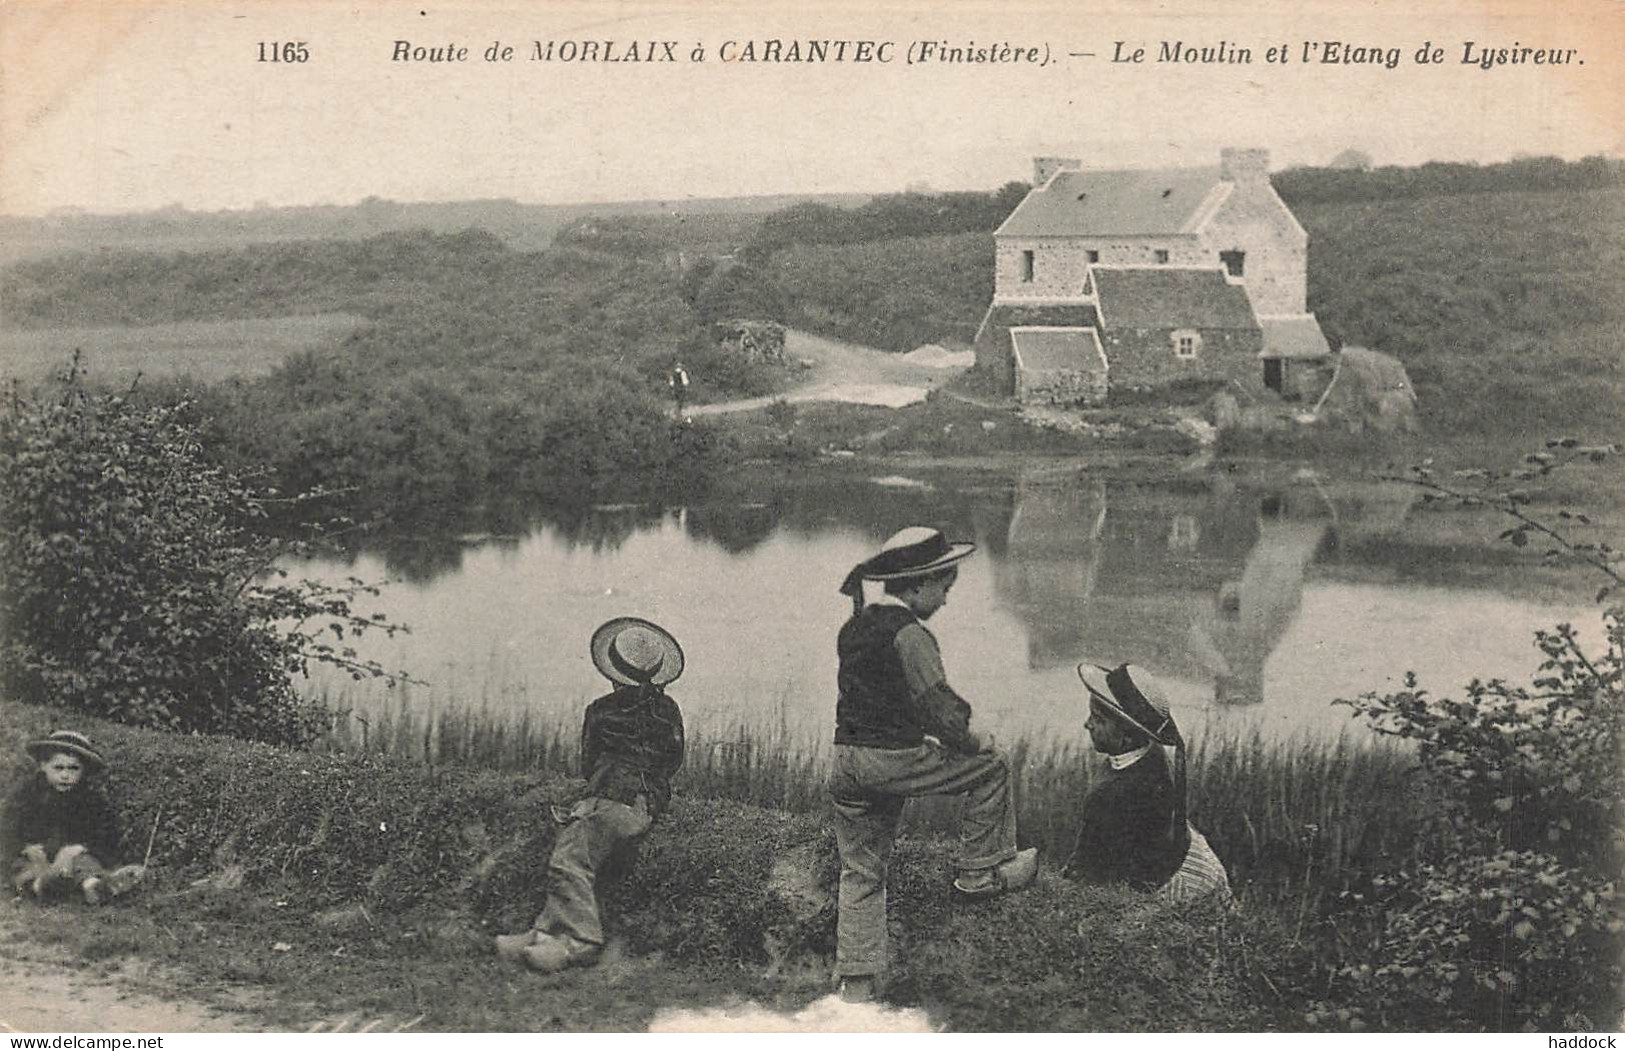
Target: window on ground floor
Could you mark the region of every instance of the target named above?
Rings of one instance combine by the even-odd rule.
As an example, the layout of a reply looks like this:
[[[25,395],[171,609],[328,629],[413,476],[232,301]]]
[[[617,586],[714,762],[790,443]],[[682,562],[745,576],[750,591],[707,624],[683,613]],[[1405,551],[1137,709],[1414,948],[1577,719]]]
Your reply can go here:
[[[1164,249],[1158,249],[1154,251],[1154,259],[1157,264],[1167,264],[1170,260],[1170,254],[1168,250]]]
[[[1034,281],[1035,273],[1035,251],[1025,249],[1022,253],[1021,272],[1021,280],[1025,283],[1030,283]]]
[[[1176,357],[1182,359],[1193,359],[1197,357],[1201,344],[1201,337],[1199,333],[1193,330],[1176,330],[1171,336],[1173,351]]]

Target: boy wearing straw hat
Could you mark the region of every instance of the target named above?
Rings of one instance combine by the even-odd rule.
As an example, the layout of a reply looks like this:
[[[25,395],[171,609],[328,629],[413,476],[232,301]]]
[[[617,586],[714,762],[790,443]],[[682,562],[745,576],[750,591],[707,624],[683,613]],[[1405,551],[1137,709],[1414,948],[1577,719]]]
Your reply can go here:
[[[1165,692],[1147,670],[1127,664],[1111,669],[1080,663],[1078,673],[1089,693],[1090,713],[1086,725],[1095,748],[1107,758],[1109,769],[1085,799],[1075,847],[1064,871],[1070,878],[1089,883],[1123,883],[1140,890],[1154,891],[1167,900],[1179,901],[1215,894],[1228,900],[1230,891],[1226,872],[1204,837],[1187,819],[1185,742],[1173,718]],[[1165,750],[1169,746],[1176,751],[1171,770]]]
[[[887,959],[886,880],[888,860],[905,802],[914,796],[947,795],[964,799],[956,892],[967,898],[986,898],[1027,886],[1037,873],[1036,849],[1018,851],[1012,779],[1007,756],[970,728],[971,706],[948,685],[936,639],[923,623],[942,608],[958,576],[957,563],[974,551],[972,543],[950,543],[939,530],[911,526],[890,537],[878,553],[851,569],[840,590],[853,600],[853,615],[840,630],[837,642],[839,664],[835,754],[830,786],[841,867],[838,900],[836,969],[844,996],[855,1001],[874,997]],[[862,581],[881,581],[885,595],[865,605]]]
[[[683,653],[675,638],[659,626],[636,617],[618,617],[598,627],[589,646],[595,667],[614,684],[614,690],[587,706],[582,733],[582,768],[588,779],[586,795],[564,815],[549,863],[551,885],[546,905],[528,932],[496,937],[498,956],[523,962],[532,969],[549,973],[598,963],[604,942],[596,884],[611,866],[625,871],[637,842],[670,803],[670,782],[684,758],[684,725],[678,705],[663,690],[684,671]]]
[[[120,836],[116,814],[96,780],[108,764],[84,734],[69,730],[59,730],[24,746],[37,767],[17,783],[0,814],[0,857],[10,859],[12,888],[43,899],[65,890],[77,889],[87,904],[97,905],[127,891],[141,881],[145,871],[138,864],[107,870],[119,854]]]

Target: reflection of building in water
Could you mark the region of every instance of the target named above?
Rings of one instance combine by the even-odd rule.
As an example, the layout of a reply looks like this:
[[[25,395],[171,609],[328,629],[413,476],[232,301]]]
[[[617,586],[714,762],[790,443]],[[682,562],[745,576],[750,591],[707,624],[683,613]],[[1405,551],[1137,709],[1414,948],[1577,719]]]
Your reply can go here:
[[[1263,699],[1264,664],[1295,618],[1301,603],[1306,569],[1324,542],[1334,514],[1316,489],[1298,486],[1274,494],[1240,489],[1220,475],[1197,486],[1175,489],[1072,478],[1055,483],[1025,477],[1015,492],[1002,557],[994,564],[997,594],[1027,627],[1030,668],[1062,667],[1082,660],[1137,663],[1175,679],[1216,682],[1220,701],[1249,702]]]
[[[1135,662],[1165,676],[1184,679],[1206,678],[1206,671],[1191,654],[1186,639],[1189,623],[1210,603],[1223,581],[1235,577],[1258,538],[1258,495],[1238,492],[1228,477],[1218,476],[1201,484],[1178,488],[1124,485],[1111,488],[1111,507],[1102,536],[1102,562],[1093,598],[1082,624],[1080,652],[1073,659],[1106,663]]]
[[[1264,670],[1266,662],[1297,615],[1301,604],[1306,570],[1320,548],[1331,524],[1323,506],[1293,507],[1293,501],[1270,496],[1262,502],[1258,539],[1237,578],[1223,581],[1209,606],[1194,617],[1187,637],[1191,654],[1215,680],[1215,698],[1221,703],[1260,703],[1264,698]]]
[[[1029,668],[1043,668],[1067,663],[1079,649],[1077,635],[1094,588],[1100,553],[1099,538],[1106,519],[1106,492],[1103,480],[1072,477],[1060,483],[1044,481],[1041,475],[1028,473],[1018,483],[1013,507],[1004,536],[1003,557],[993,563],[996,591],[1027,626]]]

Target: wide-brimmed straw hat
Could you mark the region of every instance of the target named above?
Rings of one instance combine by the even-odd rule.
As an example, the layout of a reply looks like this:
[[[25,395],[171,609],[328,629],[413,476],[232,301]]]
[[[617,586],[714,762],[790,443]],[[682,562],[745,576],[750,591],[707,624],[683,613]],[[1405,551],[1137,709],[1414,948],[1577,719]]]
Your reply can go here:
[[[645,619],[627,616],[614,618],[597,628],[591,637],[590,652],[595,666],[606,678],[623,685],[665,685],[677,679],[684,671],[684,654],[676,639],[663,628]]]
[[[88,737],[75,731],[67,730],[56,730],[47,737],[28,742],[25,746],[26,753],[38,762],[44,762],[51,754],[62,753],[71,754],[95,769],[105,768],[106,760],[94,747]]]
[[[956,564],[977,549],[974,542],[950,542],[939,529],[912,525],[894,533],[882,546],[879,552],[853,567],[844,580],[840,592],[857,600],[861,597],[861,580],[887,581],[927,575]]]
[[[1178,730],[1172,717],[1167,694],[1151,673],[1137,666],[1126,664],[1110,669],[1083,662],[1077,666],[1078,675],[1088,690],[1092,701],[1127,724],[1139,730],[1158,743],[1171,746],[1178,742]]]

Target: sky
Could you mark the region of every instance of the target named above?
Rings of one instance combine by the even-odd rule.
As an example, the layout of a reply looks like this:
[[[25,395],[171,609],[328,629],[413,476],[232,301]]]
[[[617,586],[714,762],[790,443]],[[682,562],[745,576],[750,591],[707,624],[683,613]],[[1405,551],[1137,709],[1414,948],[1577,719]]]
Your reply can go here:
[[[1625,3],[1609,0],[1395,2],[1386,0],[1004,3],[878,0],[863,3],[557,2],[260,0],[167,2],[9,0],[0,10],[0,213],[34,215],[69,208],[98,212],[354,203],[371,195],[405,202],[507,197],[530,203],[995,187],[1030,175],[1033,155],[1059,153],[1102,167],[1213,164],[1222,145],[1266,147],[1273,168],[1326,162],[1345,148],[1363,149],[1377,164],[1503,160],[1518,154],[1625,154]],[[722,60],[767,40],[891,41],[890,62],[777,63]],[[532,62],[535,42],[606,41],[622,56],[632,41],[673,41],[677,62]],[[914,41],[1047,49],[1048,64],[905,62]],[[1511,63],[1488,69],[1462,61],[1469,40],[1479,49],[1524,46],[1571,53],[1566,64]],[[1157,62],[1161,45],[1172,43],[1251,52],[1251,63]],[[1319,62],[1330,42],[1401,55],[1399,64]],[[396,40],[417,48],[466,47],[463,63],[393,61]],[[260,43],[302,41],[308,61],[258,62]],[[482,53],[495,42],[515,47],[512,61],[486,63]],[[1426,41],[1442,51],[1442,62],[1416,64],[1416,52]],[[1145,62],[1112,62],[1120,40],[1125,54],[1144,46]],[[1284,46],[1289,62],[1267,61],[1272,46]]]

